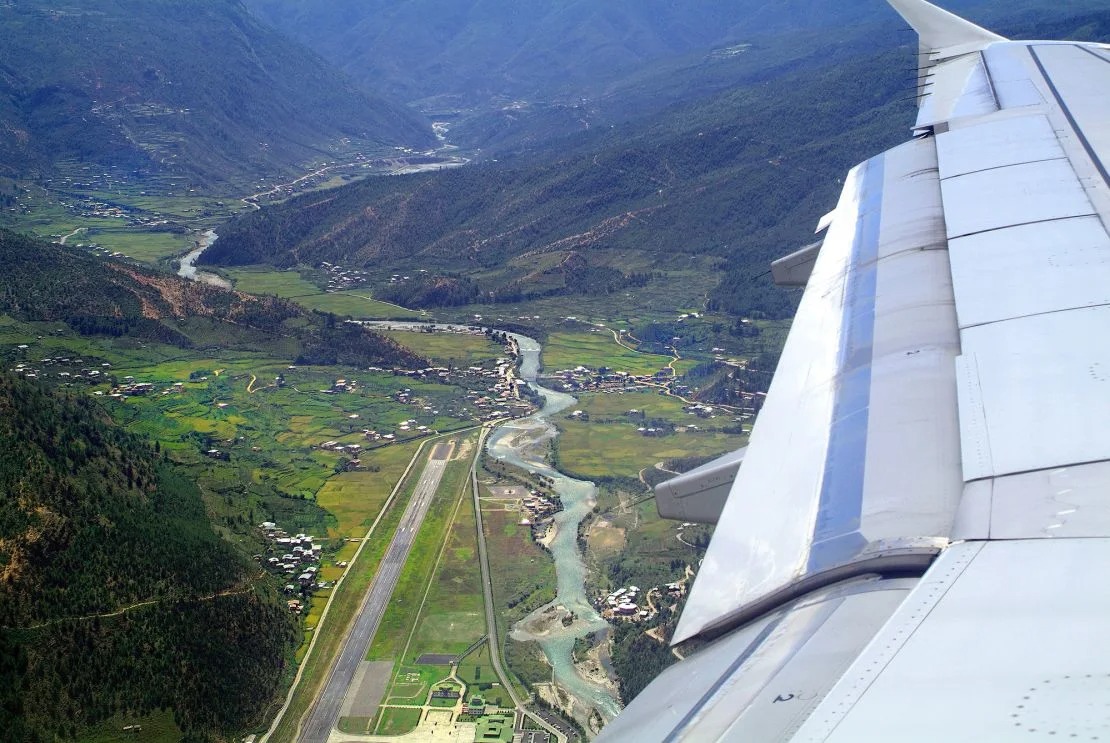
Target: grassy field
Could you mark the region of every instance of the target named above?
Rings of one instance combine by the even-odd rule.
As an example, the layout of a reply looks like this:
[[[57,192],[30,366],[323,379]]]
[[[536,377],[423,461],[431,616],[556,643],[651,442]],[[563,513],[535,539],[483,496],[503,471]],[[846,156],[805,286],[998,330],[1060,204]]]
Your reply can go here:
[[[425,704],[432,689],[450,676],[450,665],[417,665],[411,664],[397,667],[384,701],[382,705],[419,706]]]
[[[624,371],[635,375],[652,374],[667,366],[672,359],[668,357],[654,354],[642,354],[617,344],[608,328],[598,328],[588,332],[557,332],[550,335],[544,345],[542,360],[544,371],[548,373],[564,369],[572,369],[580,365],[592,369],[606,367],[614,371]]]
[[[476,531],[472,498],[464,497],[445,541],[442,556],[431,582],[425,603],[411,638],[406,657],[417,657],[424,653],[462,653],[484,634],[486,630],[480,571],[476,562]]]
[[[323,293],[319,287],[305,278],[297,270],[275,270],[268,268],[227,268],[220,271],[233,281],[236,289],[255,294],[269,294],[282,297],[295,298]]]
[[[188,252],[194,247],[194,236],[187,233],[159,232],[137,232],[133,228],[121,227],[92,228],[75,239],[80,242],[98,244],[110,251],[118,251],[129,257],[142,262],[153,264],[162,259]]]
[[[376,718],[362,717],[340,717],[337,723],[337,728],[344,733],[359,734],[371,734],[373,730]]]
[[[291,299],[308,308],[363,319],[392,319],[421,318],[422,313],[371,299],[369,290],[360,289],[327,293],[295,270],[274,270],[268,267],[250,267],[222,270],[234,283],[236,289],[257,294],[270,294]]]
[[[296,298],[297,302],[308,308],[353,317],[357,319],[421,319],[428,315],[424,312],[411,310],[391,304],[374,300],[370,295],[368,290],[350,290]]]
[[[456,676],[468,686],[468,691],[473,692],[479,684],[497,683],[497,677],[489,657],[488,643],[485,643],[465,657],[458,667]]]
[[[391,735],[402,735],[415,729],[421,719],[422,711],[417,709],[393,708],[382,708],[376,727],[375,734],[384,736]]]
[[[701,419],[683,410],[686,404],[681,399],[651,391],[630,391],[617,394],[581,394],[577,408],[587,411],[593,421],[610,419],[633,421],[637,419],[629,415],[629,411],[636,410],[642,412],[646,418],[663,419],[678,425],[695,424],[706,430],[712,430],[733,422],[731,416],[724,415],[710,420]]]
[[[377,467],[377,471],[361,471],[341,473],[329,478],[316,494],[316,502],[335,517],[337,523],[334,529],[329,530],[329,537],[361,537],[377,516],[395,484],[408,465],[418,445],[414,443],[386,447],[364,455],[362,462]],[[350,558],[339,556],[341,560]]]
[[[440,365],[463,366],[479,366],[504,355],[504,348],[499,344],[493,342],[484,336],[456,333],[431,333],[407,331],[395,331],[382,333],[408,348]]]
[[[705,431],[677,433],[656,437],[649,437],[637,432],[636,423],[616,423],[610,424],[557,420],[561,434],[558,443],[558,464],[569,471],[594,479],[616,476],[637,477],[640,470],[664,459],[698,455],[710,455],[727,453],[745,444],[746,438],[739,435]]]

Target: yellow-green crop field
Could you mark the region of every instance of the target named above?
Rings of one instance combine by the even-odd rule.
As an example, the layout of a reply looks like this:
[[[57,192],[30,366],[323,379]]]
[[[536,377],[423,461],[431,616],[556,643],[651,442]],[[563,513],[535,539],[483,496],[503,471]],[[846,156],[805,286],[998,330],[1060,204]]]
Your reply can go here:
[[[589,394],[581,396],[577,408],[589,413],[589,421],[560,418],[555,421],[561,432],[558,442],[558,463],[571,472],[592,478],[619,476],[636,478],[642,469],[664,459],[721,454],[734,450],[746,442],[746,437],[733,433],[724,433],[721,428],[736,424],[731,415],[723,414],[713,418],[705,419],[683,412],[681,400],[645,392],[618,394]],[[678,430],[659,436],[649,436],[637,429],[646,428],[652,419],[670,422]],[[646,420],[629,415],[630,410],[643,410]]]
[[[483,335],[475,335],[459,333],[446,333],[407,331],[390,331],[383,334],[421,355],[441,365],[463,366],[480,365],[503,355],[504,350],[502,346],[491,341]]]
[[[308,280],[297,270],[276,270],[266,267],[250,267],[222,270],[240,291],[257,294],[269,294],[291,299],[308,308],[361,319],[390,319],[421,318],[422,313],[372,299],[368,289],[359,289],[335,292],[324,292],[315,284]]]
[[[331,513],[338,522],[334,529],[329,529],[329,537],[362,537],[378,515],[394,486],[404,472],[417,448],[417,444],[410,443],[383,448],[362,456],[364,466],[371,465],[377,467],[379,471],[360,471],[341,473],[329,478],[316,494],[316,502]]]
[[[544,345],[542,356],[543,369],[548,373],[581,365],[591,369],[606,367],[613,371],[623,371],[635,375],[653,374],[666,366],[672,359],[666,356],[636,352],[617,344],[608,328],[599,328],[589,332],[556,332],[549,335]]]

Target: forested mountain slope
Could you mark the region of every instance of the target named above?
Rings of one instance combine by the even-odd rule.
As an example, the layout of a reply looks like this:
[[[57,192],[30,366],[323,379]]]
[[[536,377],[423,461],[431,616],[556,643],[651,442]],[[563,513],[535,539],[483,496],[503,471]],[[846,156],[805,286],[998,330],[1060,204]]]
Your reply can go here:
[[[274,591],[258,578],[258,569],[211,530],[196,485],[178,475],[147,443],[121,431],[90,398],[54,392],[38,384],[0,372],[0,618],[0,739],[17,741],[72,739],[86,728],[120,713],[140,714],[169,709],[188,738],[227,737],[257,722],[275,692],[295,633],[294,624]]]
[[[201,257],[204,262],[224,264],[271,263],[281,266],[329,260],[387,270],[425,269],[470,280],[472,296],[513,301],[542,289],[548,276],[535,276],[536,265],[586,264],[620,271],[626,280],[636,280],[617,256],[628,250],[648,253],[664,264],[682,260],[682,256],[717,255],[743,281],[766,271],[766,261],[803,244],[821,214],[833,206],[844,170],[878,148],[904,139],[912,117],[912,103],[906,96],[912,53],[909,47],[828,67],[799,65],[773,79],[730,89],[646,120],[563,142],[564,151],[406,178],[373,179],[329,192],[308,195],[240,217],[220,229],[221,239]],[[792,302],[774,289],[763,287],[739,297],[714,293],[714,300],[736,313],[758,310],[774,316],[789,316]],[[402,304],[413,298],[389,295]],[[717,282],[707,276],[707,291]]]
[[[290,301],[235,292],[163,274],[135,265],[106,260],[76,249],[64,248],[0,228],[0,313],[31,321],[63,321],[82,334],[124,336],[187,347],[204,346],[228,337],[246,337],[282,350],[305,363],[414,366],[425,362],[407,349],[382,335],[336,321],[334,317],[311,313]],[[209,324],[198,325],[197,318],[215,324],[215,333]]]
[[[89,0],[69,4],[32,0],[0,3],[0,154],[0,175],[15,176],[46,173],[59,163],[121,168],[125,175],[168,173],[189,177],[190,185],[282,171],[328,155],[330,146],[342,137],[421,147],[434,141],[427,126],[405,108],[359,89],[313,53],[256,20],[236,0]]]
[[[81,383],[63,392],[0,369],[0,741],[47,741],[81,739],[102,722],[168,716],[188,740],[233,740],[258,727],[271,708],[300,634],[272,579],[243,550],[217,534],[191,468],[165,458],[157,445],[122,430]],[[423,366],[428,363],[385,337],[272,297],[261,298],[215,288],[0,230],[0,318],[9,323],[66,323],[83,335],[122,336],[123,347],[230,347],[318,364]],[[4,357],[24,353],[10,347]]]
[[[632,283],[657,280],[624,262],[629,251],[648,254],[654,266],[674,265],[685,256],[718,256],[721,273],[705,276],[710,308],[787,318],[793,312],[793,297],[769,285],[767,262],[809,242],[818,217],[835,204],[845,170],[876,152],[906,140],[913,120],[914,42],[894,27],[808,46],[808,54],[760,49],[639,76],[614,93],[627,101],[664,97],[668,91],[706,90],[700,98],[676,93],[679,102],[657,113],[557,140],[515,156],[454,171],[367,181],[240,216],[220,230],[221,238],[201,259],[214,264],[270,263],[281,266],[337,261],[388,272],[428,270],[434,275],[402,285],[379,283],[377,296],[413,307],[522,300],[559,293],[615,292]],[[1103,38],[1106,32],[1106,12],[1007,28],[1017,34]],[[743,55],[767,55],[762,64]],[[651,107],[631,102],[628,109]]]

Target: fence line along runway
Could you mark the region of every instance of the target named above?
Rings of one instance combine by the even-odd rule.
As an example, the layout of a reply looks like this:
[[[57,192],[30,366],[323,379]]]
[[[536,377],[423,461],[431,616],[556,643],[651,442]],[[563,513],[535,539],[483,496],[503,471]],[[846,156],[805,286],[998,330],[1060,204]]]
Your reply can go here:
[[[439,443],[434,447],[406,510],[400,521],[361,607],[349,634],[346,638],[322,692],[314,704],[299,737],[300,743],[326,743],[338,721],[339,713],[359,665],[366,655],[373,637],[384,614],[402,569],[441,480],[453,448],[452,443]]]

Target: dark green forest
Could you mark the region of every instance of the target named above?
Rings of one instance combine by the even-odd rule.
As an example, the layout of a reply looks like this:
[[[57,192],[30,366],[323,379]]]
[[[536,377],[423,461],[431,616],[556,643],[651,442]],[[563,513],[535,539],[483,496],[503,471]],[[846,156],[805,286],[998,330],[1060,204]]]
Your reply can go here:
[[[212,530],[195,483],[180,474],[146,442],[119,429],[90,398],[61,393],[2,372],[0,382],[0,662],[0,739],[26,741],[72,739],[87,727],[119,714],[169,710],[190,740],[224,737],[258,723],[277,687],[296,634],[295,625],[276,594],[253,565]]]

